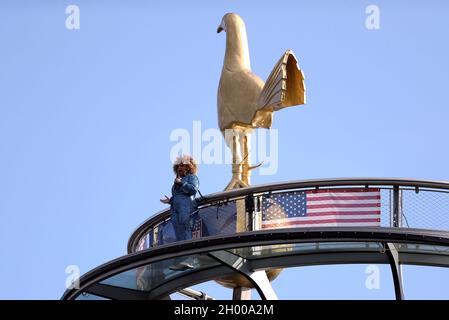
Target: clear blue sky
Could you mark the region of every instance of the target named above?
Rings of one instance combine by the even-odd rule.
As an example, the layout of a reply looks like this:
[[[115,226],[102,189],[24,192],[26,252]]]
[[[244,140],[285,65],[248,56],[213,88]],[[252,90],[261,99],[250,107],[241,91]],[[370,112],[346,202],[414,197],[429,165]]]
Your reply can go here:
[[[175,128],[192,129],[192,121],[200,120],[203,129],[217,128],[216,93],[224,55],[225,35],[215,31],[225,12],[238,12],[246,21],[253,72],[265,79],[285,49],[293,48],[306,77],[308,105],[284,110],[275,114],[273,127],[279,130],[279,171],[271,176],[252,175],[254,184],[295,179],[372,176],[448,180],[449,97],[447,88],[449,68],[449,3],[445,1],[212,1],[13,1],[0,2],[0,299],[59,299],[65,289],[66,266],[76,264],[84,273],[104,262],[125,254],[128,237],[137,225],[163,207],[158,198],[170,190],[172,175],[169,153],[174,144],[168,138]],[[283,298],[293,295],[288,279],[299,279],[308,291],[300,297],[327,298],[392,298],[389,270],[381,266],[382,279],[381,290],[365,289],[365,266],[305,268],[294,277],[288,274],[275,285],[284,288]],[[414,267],[405,269],[407,297],[448,297],[449,273],[445,270],[427,271]],[[228,165],[201,165],[199,174],[203,194],[222,190],[231,177]],[[65,29],[66,6],[77,4],[81,11],[79,31]],[[380,8],[380,30],[367,30],[365,8],[372,3]]]

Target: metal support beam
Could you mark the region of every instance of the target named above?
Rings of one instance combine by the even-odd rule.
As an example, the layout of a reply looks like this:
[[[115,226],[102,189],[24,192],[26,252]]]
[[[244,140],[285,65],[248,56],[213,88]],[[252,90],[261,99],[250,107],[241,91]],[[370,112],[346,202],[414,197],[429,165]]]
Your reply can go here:
[[[233,289],[233,293],[232,300],[251,300],[251,288],[247,288],[243,287],[240,286]]]
[[[389,242],[384,243],[386,249],[386,253],[389,259],[390,264],[392,272],[393,279],[395,291],[396,300],[404,300],[404,296],[402,280],[402,272],[400,263],[399,258],[399,253],[394,244]]]
[[[236,200],[237,213],[236,220],[236,232],[244,232],[252,230],[252,218],[250,220],[250,213],[252,217],[253,205],[250,203],[251,196],[246,196],[245,198],[240,200]],[[251,300],[251,290],[247,288],[242,287],[238,287],[233,289],[233,300]]]
[[[259,294],[262,300],[279,300],[271,285],[268,279],[264,270],[254,271],[251,266],[249,261],[241,257],[224,250],[217,251],[211,252],[208,255],[221,263],[226,265],[232,269],[246,277],[255,287]]]

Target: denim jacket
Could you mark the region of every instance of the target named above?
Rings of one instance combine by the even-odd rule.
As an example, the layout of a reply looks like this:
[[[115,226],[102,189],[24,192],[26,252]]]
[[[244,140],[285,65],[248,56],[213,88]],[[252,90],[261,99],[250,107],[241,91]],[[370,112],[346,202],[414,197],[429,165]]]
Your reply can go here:
[[[196,208],[196,203],[195,196],[199,188],[199,180],[197,176],[192,174],[189,174],[181,178],[181,184],[174,183],[172,187],[172,197],[170,201],[171,208],[181,214],[191,214]]]

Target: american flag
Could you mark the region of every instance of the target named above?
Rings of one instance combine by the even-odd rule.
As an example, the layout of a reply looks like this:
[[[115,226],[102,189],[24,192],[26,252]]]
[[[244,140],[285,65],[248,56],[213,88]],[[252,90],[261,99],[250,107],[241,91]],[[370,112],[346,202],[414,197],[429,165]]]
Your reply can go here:
[[[380,189],[376,188],[346,188],[344,189],[331,189],[313,190],[282,193],[264,197],[262,203],[262,229],[293,227],[336,226],[380,226]]]
[[[198,239],[202,237],[202,218],[195,220],[192,230],[192,239]]]

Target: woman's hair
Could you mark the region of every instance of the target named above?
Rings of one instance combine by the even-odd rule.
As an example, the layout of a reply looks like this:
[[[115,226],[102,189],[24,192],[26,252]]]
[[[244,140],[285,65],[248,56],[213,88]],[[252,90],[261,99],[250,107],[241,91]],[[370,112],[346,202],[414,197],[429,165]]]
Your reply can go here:
[[[188,155],[183,155],[177,157],[173,165],[173,170],[176,175],[177,173],[178,166],[182,164],[187,165],[189,166],[188,173],[192,174],[196,174],[198,170],[197,162],[196,162],[194,158]]]

